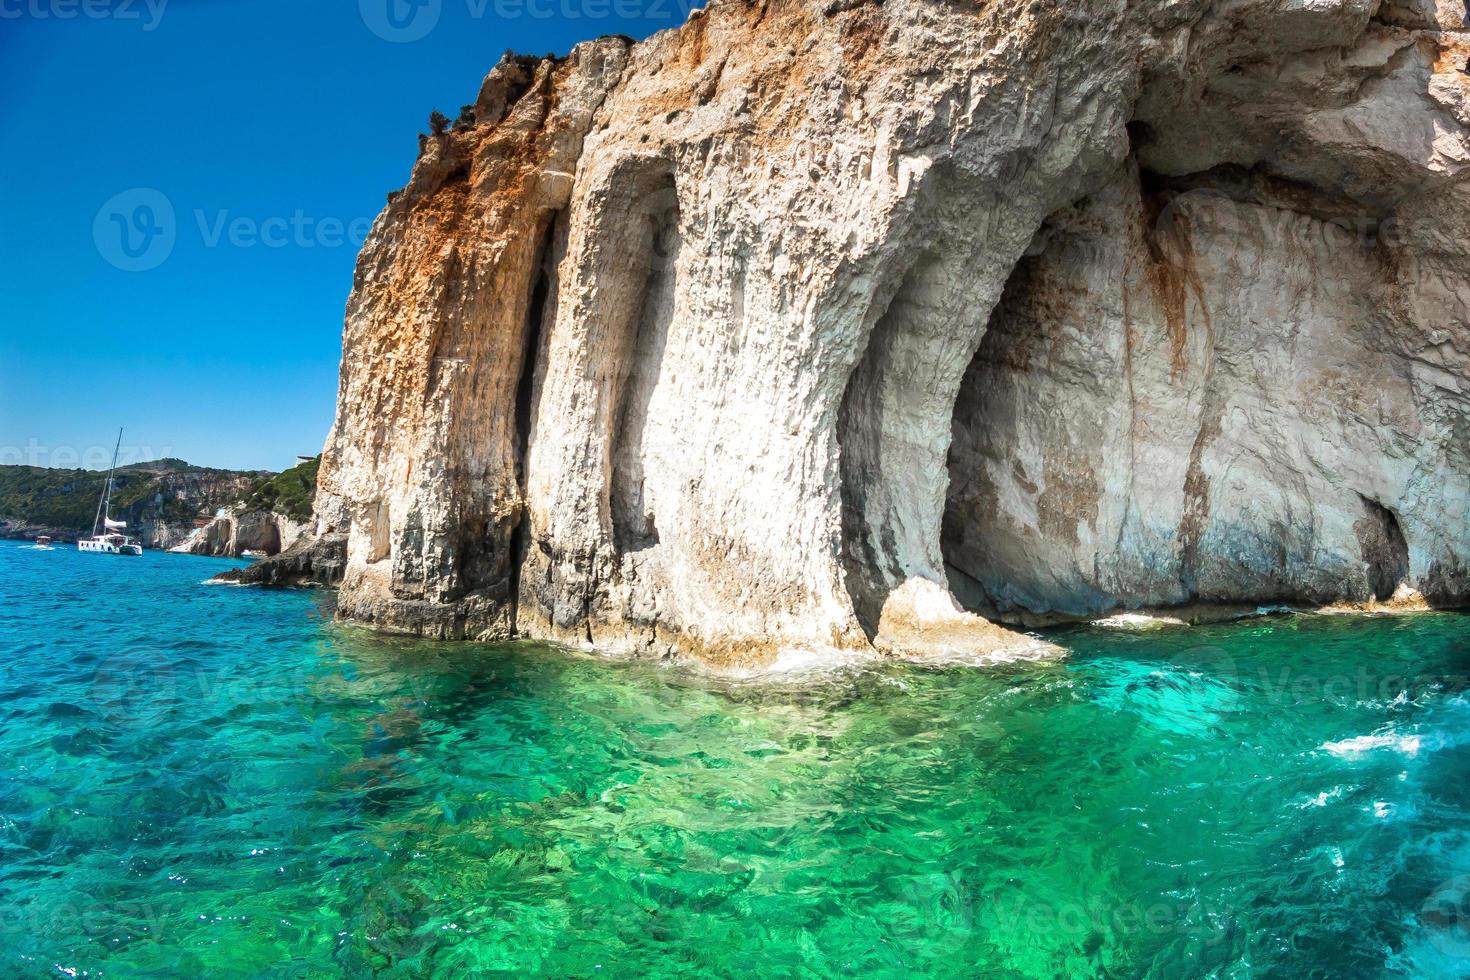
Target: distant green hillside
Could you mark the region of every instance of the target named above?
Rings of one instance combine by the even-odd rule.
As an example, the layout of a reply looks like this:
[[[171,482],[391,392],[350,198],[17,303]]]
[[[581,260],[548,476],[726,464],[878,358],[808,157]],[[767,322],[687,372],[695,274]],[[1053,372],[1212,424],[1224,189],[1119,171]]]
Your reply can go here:
[[[97,502],[102,490],[105,474],[82,470],[62,470],[13,465],[0,466],[0,516],[19,518],[39,525],[78,530],[90,528],[94,520]]]
[[[233,506],[261,510],[272,510],[298,521],[311,517],[319,457],[277,475],[264,471],[235,471],[193,466],[181,460],[169,458],[120,468],[114,478],[111,512],[115,519],[126,520],[134,531],[145,525],[188,525],[214,515],[220,508]],[[76,469],[54,469],[17,465],[0,465],[0,520],[82,534],[91,532],[107,473]]]
[[[120,468],[115,475],[110,509],[114,518],[128,521],[133,527],[143,522],[185,524],[235,501],[247,487],[270,474],[258,472],[241,472],[193,466],[180,460],[168,459]],[[84,534],[92,529],[106,478],[106,472],[9,465],[0,467],[0,517]]]

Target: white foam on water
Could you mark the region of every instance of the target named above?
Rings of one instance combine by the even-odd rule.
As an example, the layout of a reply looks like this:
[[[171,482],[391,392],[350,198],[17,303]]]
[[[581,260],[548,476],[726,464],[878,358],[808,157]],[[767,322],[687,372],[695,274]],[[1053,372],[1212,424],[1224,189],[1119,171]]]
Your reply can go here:
[[[1092,625],[1103,628],[1132,630],[1149,629],[1170,626],[1184,626],[1188,625],[1185,621],[1174,617],[1163,617],[1137,613],[1123,613],[1094,620]]]
[[[1029,640],[997,649],[981,652],[974,652],[961,649],[926,653],[921,655],[900,658],[906,662],[921,666],[942,667],[989,667],[1001,664],[1055,660],[1067,655],[1067,651],[1032,636]]]
[[[773,662],[754,667],[708,667],[698,662],[690,662],[693,668],[725,678],[746,681],[783,681],[806,677],[818,677],[871,665],[883,659],[876,651],[869,651],[814,647],[782,647]]]
[[[847,650],[818,649],[800,647],[782,648],[772,663],[754,672],[759,675],[785,675],[829,672],[833,670],[869,664],[881,658],[874,652]]]
[[[1320,792],[1314,797],[1310,797],[1297,804],[1298,809],[1305,809],[1317,807],[1325,807],[1328,802],[1342,797],[1345,791],[1343,786],[1335,786],[1331,790]]]
[[[1368,753],[1381,749],[1389,749],[1412,757],[1417,756],[1422,746],[1422,739],[1416,735],[1404,735],[1392,733],[1359,736],[1334,742],[1324,743],[1320,748],[1340,758],[1358,758]]]

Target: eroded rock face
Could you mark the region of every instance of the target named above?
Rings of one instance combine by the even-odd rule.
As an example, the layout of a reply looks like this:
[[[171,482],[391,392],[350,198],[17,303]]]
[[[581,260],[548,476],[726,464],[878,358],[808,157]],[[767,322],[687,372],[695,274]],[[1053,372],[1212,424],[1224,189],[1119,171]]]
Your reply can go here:
[[[1385,7],[1358,35],[1339,38],[1341,46],[1263,62],[1230,50],[1226,74],[1189,95],[1188,112],[1155,109],[1155,121],[1136,125],[1136,152],[1104,189],[1052,217],[1011,280],[957,404],[945,538],[952,580],[959,593],[979,608],[1087,614],[1114,607],[1209,602],[1328,602],[1388,599],[1405,582],[1435,601],[1457,605],[1467,599],[1467,355],[1463,167],[1464,34],[1430,29],[1409,32],[1394,24],[1433,25],[1432,13]]]
[[[409,185],[392,199],[362,253],[348,310],[338,416],[321,465],[315,540],[344,543],[341,612],[385,626],[444,637],[536,636],[725,661],[763,660],[782,648],[877,647],[915,654],[1008,650],[1025,640],[960,607],[947,582],[975,607],[1066,611],[1230,598],[1359,598],[1403,579],[1448,601],[1466,594],[1466,213],[1457,178],[1467,159],[1464,10],[1365,0],[988,3],[725,0],[641,44],[603,38],[558,61],[506,58],[484,82],[473,124],[427,140]],[[1313,239],[1336,222],[1361,218],[1377,236],[1370,245]]]
[[[232,509],[216,517],[203,527],[198,528],[183,541],[168,550],[180,553],[222,557],[240,557],[247,552],[259,555],[274,556],[290,548],[306,529],[288,516],[271,511]]]
[[[1390,249],[1239,185],[1229,198],[1216,188],[1142,195],[1136,171],[1129,167],[1108,190],[1051,221],[1045,251],[1022,262],[969,374],[957,407],[945,549],[958,592],[981,607],[1090,614],[1122,604],[1164,606],[1194,601],[1319,603],[1389,597],[1404,580],[1446,603],[1463,599],[1459,568],[1466,534],[1465,394],[1444,388],[1436,351],[1422,349],[1394,298],[1401,290],[1434,288],[1423,280],[1407,282]]]

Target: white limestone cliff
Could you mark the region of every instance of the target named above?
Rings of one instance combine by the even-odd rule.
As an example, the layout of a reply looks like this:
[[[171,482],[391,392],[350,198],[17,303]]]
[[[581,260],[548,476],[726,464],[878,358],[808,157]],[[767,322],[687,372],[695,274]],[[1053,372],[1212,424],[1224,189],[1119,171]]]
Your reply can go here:
[[[346,323],[338,414],[322,463],[314,532],[260,578],[312,573],[313,547],[341,579],[340,613],[389,628],[445,638],[531,636],[739,663],[766,661],[783,649],[870,648],[924,657],[1013,652],[1031,642],[975,613],[1080,612],[1197,602],[1357,600],[1411,586],[1438,603],[1463,602],[1470,591],[1467,469],[1467,127],[1465,9],[1414,0],[1089,0],[962,4],[939,0],[716,0],[682,27],[639,43],[603,38],[556,60],[506,57],[484,82],[473,121],[428,139],[407,188],[392,197],[360,256]]]

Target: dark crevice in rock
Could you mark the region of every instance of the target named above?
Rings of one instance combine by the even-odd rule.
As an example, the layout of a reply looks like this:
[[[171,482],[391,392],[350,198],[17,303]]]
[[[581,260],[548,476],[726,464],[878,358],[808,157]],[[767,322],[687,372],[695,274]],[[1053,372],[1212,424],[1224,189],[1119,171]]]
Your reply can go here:
[[[677,196],[671,173],[660,178],[649,193],[635,204],[631,217],[636,250],[630,258],[642,267],[642,282],[634,284],[638,294],[631,307],[633,313],[615,424],[609,506],[614,546],[620,554],[630,554],[653,547],[660,541],[654,514],[646,495],[644,438],[651,400],[661,374],[675,298],[677,262],[681,242]]]
[[[1135,156],[1157,140],[1157,132],[1151,124],[1145,121],[1135,119],[1125,124],[1125,130],[1129,141],[1130,151]]]
[[[870,641],[876,636],[882,608],[882,597],[871,581],[870,571],[876,558],[871,546],[864,516],[865,504],[862,469],[859,463],[861,433],[852,430],[851,419],[860,410],[853,406],[860,396],[855,395],[855,383],[859,375],[855,371],[842,400],[839,417],[838,438],[841,467],[841,548],[845,581],[859,624]]]
[[[1362,551],[1369,588],[1373,599],[1381,601],[1391,598],[1399,586],[1407,581],[1409,571],[1408,546],[1400,524],[1395,514],[1378,502],[1360,495],[1364,516],[1353,525]]]
[[[1391,221],[1400,196],[1387,192],[1370,200],[1358,200],[1344,193],[1277,174],[1265,165],[1245,166],[1229,163],[1188,174],[1169,175],[1140,166],[1139,177],[1143,198],[1154,220],[1176,210],[1175,199],[1187,195],[1194,210],[1205,207],[1228,208],[1235,204],[1252,205],[1303,215],[1334,226],[1338,231],[1334,238],[1344,246],[1355,244],[1371,250],[1381,239],[1403,233]]]
[[[549,291],[549,277],[543,267],[536,278],[529,310],[527,338],[521,375],[517,383],[515,406],[516,428],[516,466],[518,482],[524,487],[526,472],[526,457],[529,441],[532,416],[534,382],[538,367],[538,354],[544,329],[545,315]]]
[[[540,379],[544,374],[545,343],[549,326],[555,315],[557,241],[565,232],[566,210],[559,210],[548,220],[537,249],[522,348],[522,365],[515,392],[515,467],[518,496],[519,517],[512,532],[510,570],[510,621],[512,634],[517,630],[523,566],[530,552],[531,534],[529,513],[525,505],[528,453],[535,412],[535,401]]]
[[[994,584],[996,571],[1007,560],[994,549],[1007,546],[998,537],[987,534],[1000,490],[988,465],[979,461],[991,455],[990,440],[998,432],[1015,426],[1004,399],[995,400],[997,379],[1029,372],[1039,345],[1044,345],[1046,325],[1025,312],[1027,299],[1041,271],[1041,254],[1062,232],[1048,221],[1039,232],[1033,246],[1012,271],[963,380],[953,411],[952,438],[947,461],[950,479],[941,529],[940,541],[950,591],[965,610],[989,616],[1009,604],[986,584]],[[1011,465],[1015,478],[1034,489],[1016,463]]]
[[[1204,380],[1205,393],[1200,422],[1188,459],[1183,488],[1183,513],[1178,530],[1180,545],[1180,587],[1191,602],[1200,595],[1199,580],[1202,540],[1211,515],[1211,482],[1203,464],[1204,453],[1221,432],[1222,409],[1220,396],[1210,384],[1211,378],[1208,373]]]

